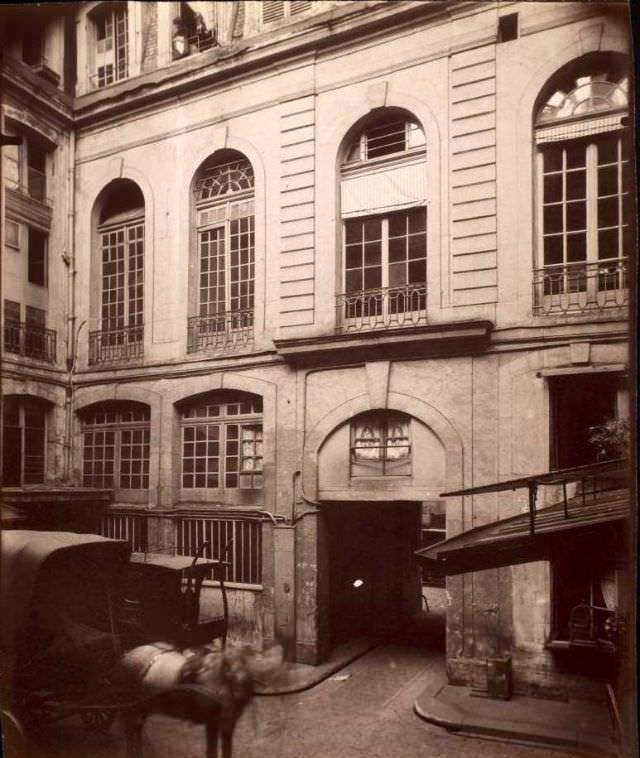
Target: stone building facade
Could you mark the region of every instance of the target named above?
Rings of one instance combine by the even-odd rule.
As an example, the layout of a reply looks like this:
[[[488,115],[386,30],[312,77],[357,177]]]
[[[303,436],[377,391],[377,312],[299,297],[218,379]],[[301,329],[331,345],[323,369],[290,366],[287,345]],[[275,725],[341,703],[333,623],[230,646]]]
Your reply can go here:
[[[233,634],[254,642],[279,640],[294,661],[320,663],[336,644],[366,631],[386,632],[421,607],[420,578],[413,556],[423,528],[445,522],[447,536],[521,512],[527,505],[510,492],[444,500],[440,492],[590,461],[587,427],[627,413],[628,261],[632,256],[634,218],[629,176],[629,38],[625,6],[605,3],[279,1],[261,2],[84,3],[7,18],[4,64],[3,133],[23,136],[22,146],[3,147],[4,483],[22,490],[60,485],[112,490],[113,502],[98,524],[105,534],[128,537],[137,549],[193,554],[206,539],[211,554],[228,556]],[[477,663],[506,649],[513,650],[516,684],[531,689],[565,682],[548,643],[561,633],[553,565],[537,563],[448,578],[447,660],[451,682],[470,682]],[[219,602],[212,584],[206,602]]]

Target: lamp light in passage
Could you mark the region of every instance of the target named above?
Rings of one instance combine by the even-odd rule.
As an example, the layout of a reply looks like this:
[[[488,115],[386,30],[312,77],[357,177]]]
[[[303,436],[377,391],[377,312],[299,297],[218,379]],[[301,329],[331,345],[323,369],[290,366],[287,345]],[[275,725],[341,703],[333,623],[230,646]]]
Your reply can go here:
[[[353,585],[354,588],[360,588],[364,584],[363,580],[358,578],[354,580]]]

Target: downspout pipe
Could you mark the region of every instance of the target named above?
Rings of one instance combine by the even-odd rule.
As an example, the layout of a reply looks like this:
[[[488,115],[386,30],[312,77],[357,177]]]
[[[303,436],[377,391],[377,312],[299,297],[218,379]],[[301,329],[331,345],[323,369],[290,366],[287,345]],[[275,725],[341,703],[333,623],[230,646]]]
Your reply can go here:
[[[75,249],[75,157],[76,144],[75,133],[72,129],[69,135],[68,143],[67,188],[67,242],[66,249],[62,254],[63,260],[68,269],[67,282],[67,313],[66,336],[66,354],[65,358],[67,375],[67,381],[65,399],[64,457],[64,481],[70,484],[72,468],[73,388],[73,373],[75,369],[77,347],[76,318],[76,283],[77,271]]]

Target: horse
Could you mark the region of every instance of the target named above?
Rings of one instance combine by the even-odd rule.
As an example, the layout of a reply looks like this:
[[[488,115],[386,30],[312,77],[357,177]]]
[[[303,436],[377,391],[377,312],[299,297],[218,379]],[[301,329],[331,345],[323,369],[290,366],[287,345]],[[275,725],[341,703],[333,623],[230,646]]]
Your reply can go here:
[[[124,710],[127,751],[127,758],[143,758],[142,743],[142,731],[146,717],[156,712],[204,724],[206,728],[206,758],[217,758],[219,737],[221,742],[223,758],[232,758],[233,733],[238,719],[253,697],[254,681],[264,683],[278,671],[282,663],[282,648],[277,645],[264,652],[259,652],[248,646],[215,650],[206,646],[181,650],[167,643],[159,642],[138,647],[126,652],[120,661],[117,678],[135,697],[132,704]]]

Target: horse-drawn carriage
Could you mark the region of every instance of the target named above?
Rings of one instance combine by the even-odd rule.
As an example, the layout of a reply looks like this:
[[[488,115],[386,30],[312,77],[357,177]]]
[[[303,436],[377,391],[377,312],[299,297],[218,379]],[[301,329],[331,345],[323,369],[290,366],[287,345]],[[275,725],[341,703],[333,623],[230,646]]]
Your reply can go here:
[[[106,729],[120,711],[131,726],[128,755],[139,755],[141,719],[158,705],[173,708],[188,718],[208,723],[208,755],[216,755],[217,727],[225,708],[239,716],[238,703],[225,702],[229,689],[224,676],[232,676],[228,655],[224,653],[228,620],[223,562],[164,555],[131,555],[127,542],[86,534],[8,530],[2,535],[2,702],[6,754],[22,758],[28,754],[25,737],[33,724],[45,723],[78,714],[87,727]],[[222,593],[223,615],[212,619],[201,619],[199,598],[203,580],[217,569]],[[186,647],[207,644],[216,638],[222,639],[222,650],[215,654],[207,647],[185,652]],[[149,687],[152,666],[161,686]],[[251,693],[247,678],[247,702]]]

